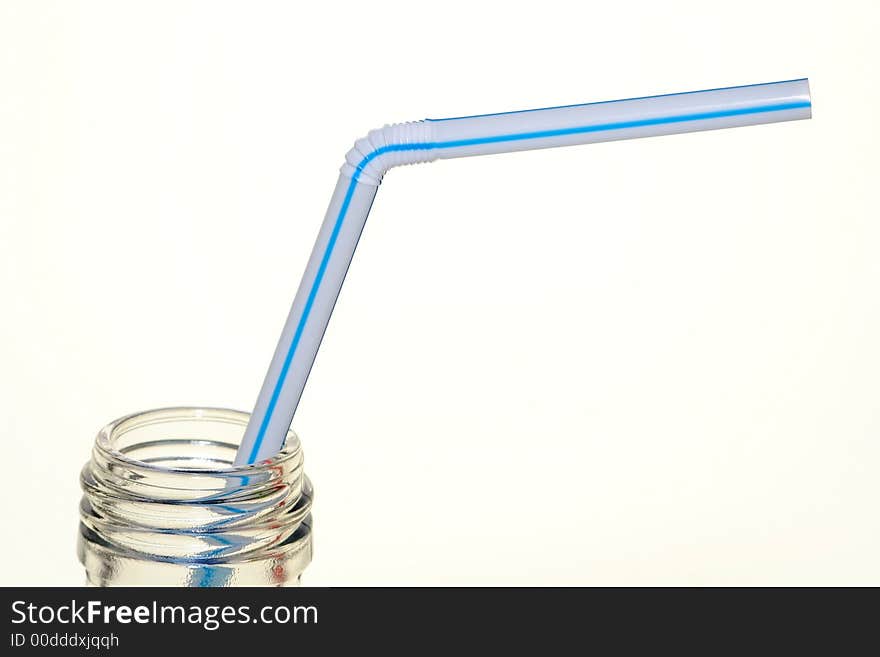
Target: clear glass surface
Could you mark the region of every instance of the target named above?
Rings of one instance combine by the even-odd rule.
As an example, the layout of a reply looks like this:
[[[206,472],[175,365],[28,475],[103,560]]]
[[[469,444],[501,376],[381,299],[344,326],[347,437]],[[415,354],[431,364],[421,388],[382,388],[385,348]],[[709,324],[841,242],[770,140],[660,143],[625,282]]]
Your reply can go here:
[[[281,452],[271,459],[248,466],[231,465],[248,419],[247,413],[221,409],[195,408],[169,408],[138,413],[108,424],[97,435],[91,459],[82,470],[78,555],[85,568],[89,585],[247,586],[252,585],[281,586],[297,584],[312,555],[311,515],[312,488],[303,471],[303,457],[299,439],[291,430]]]

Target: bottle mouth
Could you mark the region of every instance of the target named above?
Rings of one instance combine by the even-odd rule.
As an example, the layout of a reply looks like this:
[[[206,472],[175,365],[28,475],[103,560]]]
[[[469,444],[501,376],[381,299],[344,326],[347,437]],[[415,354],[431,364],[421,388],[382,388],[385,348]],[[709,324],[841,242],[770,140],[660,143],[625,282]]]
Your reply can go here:
[[[281,451],[272,458],[250,465],[232,464],[250,415],[227,409],[180,407],[153,410],[129,415],[108,424],[97,435],[91,458],[82,470],[81,534],[89,550],[109,551],[127,558],[182,563],[226,563],[230,561],[261,559],[310,544],[311,486],[303,470],[303,455],[298,436],[291,430]]]
[[[235,465],[234,459],[249,419],[249,414],[226,409],[183,407],[151,410],[126,416],[107,424],[97,435],[89,468],[93,476],[112,489],[149,498],[182,501],[206,500],[220,496],[229,499],[242,495],[250,496],[262,488],[279,484],[296,486],[302,483],[303,454],[298,436],[291,429],[281,450],[273,457],[253,464]]]
[[[244,475],[263,469],[280,467],[300,453],[300,441],[295,432],[291,429],[282,448],[274,457],[252,464],[234,465],[234,455],[240,444],[250,415],[243,412],[218,408],[172,407],[131,414],[113,421],[100,430],[94,447],[108,459],[143,469],[165,472],[180,472],[186,474],[213,472],[220,474]],[[176,444],[183,448],[177,454],[172,447]]]

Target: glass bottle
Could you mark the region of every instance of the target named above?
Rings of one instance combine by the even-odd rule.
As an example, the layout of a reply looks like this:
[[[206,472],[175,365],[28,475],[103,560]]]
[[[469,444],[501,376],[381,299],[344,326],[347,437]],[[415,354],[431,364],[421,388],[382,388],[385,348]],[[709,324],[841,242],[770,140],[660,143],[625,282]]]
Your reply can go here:
[[[311,510],[312,488],[303,470],[303,454],[298,437],[291,429],[282,450],[274,457],[253,465],[232,466],[234,456],[249,416],[239,411],[207,408],[168,408],[133,414],[110,423],[97,434],[91,459],[82,470],[78,556],[86,571],[87,584],[99,586],[161,585],[194,587],[215,586],[295,586],[312,556]]]

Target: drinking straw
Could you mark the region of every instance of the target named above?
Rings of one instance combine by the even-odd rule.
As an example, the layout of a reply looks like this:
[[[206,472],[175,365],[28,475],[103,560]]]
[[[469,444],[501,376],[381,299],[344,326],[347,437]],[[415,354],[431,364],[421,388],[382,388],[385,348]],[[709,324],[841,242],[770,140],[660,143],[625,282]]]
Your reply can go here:
[[[808,79],[795,80],[549,108],[394,124],[372,131],[349,151],[295,298],[236,457],[236,464],[253,463],[275,455],[283,444],[378,187],[385,173],[394,166],[451,158],[709,130],[811,118],[811,105]]]

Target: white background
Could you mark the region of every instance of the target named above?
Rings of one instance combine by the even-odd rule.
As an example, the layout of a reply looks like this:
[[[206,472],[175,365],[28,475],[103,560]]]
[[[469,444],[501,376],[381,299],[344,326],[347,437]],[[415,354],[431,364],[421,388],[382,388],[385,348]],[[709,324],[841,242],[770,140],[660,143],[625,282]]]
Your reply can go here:
[[[75,556],[79,472],[99,426],[125,413],[169,405],[214,405],[248,410],[253,403],[347,149],[356,138],[386,122],[538,107],[810,76],[815,107],[812,121],[420,165],[391,172],[380,192],[295,421],[315,486],[315,556],[306,584],[880,584],[880,302],[877,106],[878,14],[873,2],[527,2],[362,3],[226,2],[42,2],[3,0],[0,5],[0,425],[3,467],[0,584],[76,585],[84,580]]]

